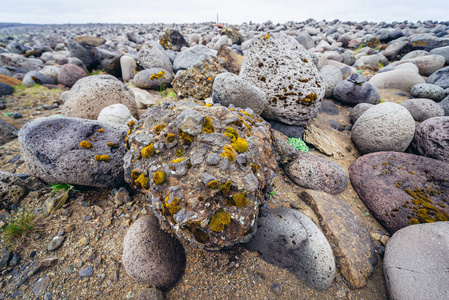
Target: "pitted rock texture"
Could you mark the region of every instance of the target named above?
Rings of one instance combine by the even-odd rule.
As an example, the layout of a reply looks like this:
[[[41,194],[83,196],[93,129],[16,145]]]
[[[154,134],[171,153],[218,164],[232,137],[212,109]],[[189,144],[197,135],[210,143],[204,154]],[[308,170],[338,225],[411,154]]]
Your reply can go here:
[[[110,105],[120,103],[128,107],[133,116],[137,118],[137,106],[133,92],[122,82],[110,75],[96,75],[83,78],[77,81],[70,91],[65,92],[60,96],[64,102],[62,109],[63,116],[78,118],[91,119],[96,120],[102,109]]]
[[[126,151],[124,145],[126,133],[126,127],[113,124],[83,119],[50,117],[48,118],[39,118],[29,122],[23,126],[19,133],[19,140],[21,147],[24,161],[30,174],[50,183],[64,183],[96,187],[116,187],[123,183],[123,157]]]
[[[378,152],[365,155],[357,159],[349,168],[349,174],[352,185],[362,201],[366,204],[372,213],[391,234],[404,227],[415,224],[442,221],[449,221],[449,185],[448,180],[449,164],[431,158],[398,152]]]
[[[11,205],[17,206],[24,195],[27,191],[25,184],[19,177],[14,174],[8,172],[0,171],[0,210],[5,208],[10,209]]]
[[[178,71],[172,83],[173,89],[179,97],[184,98],[192,97],[199,100],[203,100],[212,96],[213,88],[213,82],[218,74],[225,72],[215,59],[211,58],[202,61],[201,63],[194,66],[183,71]]]
[[[16,138],[18,133],[18,129],[13,126],[7,122],[1,119],[0,120],[0,146]]]
[[[266,93],[268,104],[264,111],[262,116],[270,120],[276,120],[291,125],[303,125],[311,118],[318,114],[325,91],[324,82],[311,57],[304,47],[293,38],[284,34],[277,33],[275,34],[268,34],[259,38],[255,38],[252,46],[247,52],[245,56],[241,67],[240,76],[256,86]]]
[[[442,117],[434,117],[426,120],[416,126],[415,135],[412,142],[412,146],[417,152],[420,155],[437,159],[449,163],[449,116]]]
[[[168,102],[147,111],[135,125],[131,124],[128,140],[129,150],[124,159],[125,179],[132,187],[148,195],[152,209],[158,218],[167,221],[178,235],[203,249],[216,250],[249,240],[253,234],[260,206],[267,196],[267,189],[273,172],[277,167],[275,154],[273,150],[269,124],[259,117],[237,109],[233,110],[220,106],[207,107],[193,102],[180,101],[176,103]]]

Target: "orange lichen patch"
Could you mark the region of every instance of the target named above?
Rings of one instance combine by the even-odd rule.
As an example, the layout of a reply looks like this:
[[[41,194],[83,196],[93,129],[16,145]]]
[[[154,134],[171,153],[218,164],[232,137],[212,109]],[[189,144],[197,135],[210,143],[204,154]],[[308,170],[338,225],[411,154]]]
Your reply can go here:
[[[83,148],[88,149],[92,148],[92,143],[88,141],[85,140],[81,142],[80,143],[79,145]]]
[[[214,125],[213,127],[212,120],[211,121],[210,117],[206,116],[205,121],[203,123],[203,127],[202,132],[205,133],[209,134],[214,132],[215,130]]]
[[[103,127],[102,129],[101,127],[98,131],[99,133],[103,133],[104,131]]]
[[[223,209],[219,209],[209,220],[208,226],[209,226],[211,230],[218,233],[223,231],[230,223],[231,221],[231,217],[229,213],[224,211]]]
[[[235,154],[232,149],[231,146],[227,145],[225,145],[224,148],[224,152],[221,153],[220,156],[229,160],[227,161],[234,161],[235,159]]]
[[[137,188],[143,188],[148,189],[149,187],[149,178],[143,174],[140,174],[136,180],[134,180],[135,185],[136,183]]]
[[[212,189],[213,189],[217,187],[218,187],[219,184],[217,180],[213,180],[211,181],[207,184],[207,188]]]
[[[167,143],[172,143],[175,139],[175,135],[171,133],[167,135],[166,138]]]
[[[156,125],[154,129],[157,134],[158,134],[166,127],[166,123],[162,123],[164,124],[160,124]]]
[[[152,74],[150,77],[150,80],[161,79],[159,78],[165,79],[166,72],[163,70],[162,70],[156,74]]]
[[[109,162],[110,159],[108,155],[95,155],[95,160],[98,161],[102,161]]]
[[[193,142],[194,138],[195,137],[187,133],[182,131],[183,130],[179,130],[178,132],[182,142],[183,142],[183,145],[189,145]]]
[[[158,171],[153,174],[153,181],[156,185],[160,185],[164,183],[166,179],[166,175],[164,171]]]
[[[144,147],[141,151],[141,153],[142,157],[147,158],[152,157],[155,153],[154,145],[153,143],[149,143],[151,144],[146,147]]]
[[[231,143],[231,146],[236,152],[241,153],[246,152],[248,149],[248,145],[247,141],[243,138],[238,138],[234,141],[236,142]]]
[[[119,145],[111,142],[110,142],[106,144],[108,145],[107,146],[114,149],[119,148]]]

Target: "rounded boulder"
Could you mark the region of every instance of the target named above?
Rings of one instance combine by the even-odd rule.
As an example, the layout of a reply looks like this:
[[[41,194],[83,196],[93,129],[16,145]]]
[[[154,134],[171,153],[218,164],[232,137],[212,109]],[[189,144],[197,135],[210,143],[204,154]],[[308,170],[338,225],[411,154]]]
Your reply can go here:
[[[72,64],[66,64],[61,67],[61,68],[58,75],[58,82],[63,85],[71,88],[78,80],[87,76],[86,72],[80,67],[76,65]]]
[[[406,100],[400,104],[407,109],[413,117],[415,121],[421,122],[425,120],[433,117],[444,116],[445,113],[443,107],[431,99],[418,98],[414,99]]]

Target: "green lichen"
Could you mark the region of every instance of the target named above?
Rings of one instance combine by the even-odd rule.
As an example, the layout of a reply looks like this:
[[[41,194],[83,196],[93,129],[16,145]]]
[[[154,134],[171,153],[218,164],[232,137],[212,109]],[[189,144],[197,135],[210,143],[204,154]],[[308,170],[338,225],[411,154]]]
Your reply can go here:
[[[232,205],[234,205],[239,208],[244,206],[248,204],[247,198],[245,193],[240,193],[232,196]]]
[[[309,152],[309,148],[307,146],[304,141],[299,138],[288,138],[288,144],[293,146],[300,151],[305,152]]]

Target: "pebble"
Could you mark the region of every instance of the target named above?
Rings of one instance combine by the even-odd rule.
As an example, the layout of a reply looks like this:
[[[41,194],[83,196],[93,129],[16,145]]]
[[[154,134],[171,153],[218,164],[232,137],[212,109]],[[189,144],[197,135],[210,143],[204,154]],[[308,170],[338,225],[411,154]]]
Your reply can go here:
[[[270,288],[273,293],[277,296],[281,296],[282,295],[281,284],[278,282],[274,282],[271,287],[272,288]]]
[[[67,225],[64,227],[64,231],[67,233],[69,233],[73,231],[76,227],[75,224],[68,224],[70,225]]]
[[[22,114],[20,113],[15,113],[11,116],[15,119],[18,119],[22,118]]]
[[[19,264],[20,264],[21,258],[19,253],[18,252],[14,252],[13,256],[10,262],[10,266],[15,266]]]
[[[79,271],[79,276],[82,277],[90,277],[92,275],[93,271],[93,266],[89,266],[85,268],[84,268]]]
[[[62,236],[57,236],[55,237],[54,237],[47,247],[48,251],[53,251],[59,248],[62,244],[65,238]]]

